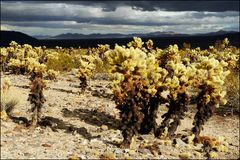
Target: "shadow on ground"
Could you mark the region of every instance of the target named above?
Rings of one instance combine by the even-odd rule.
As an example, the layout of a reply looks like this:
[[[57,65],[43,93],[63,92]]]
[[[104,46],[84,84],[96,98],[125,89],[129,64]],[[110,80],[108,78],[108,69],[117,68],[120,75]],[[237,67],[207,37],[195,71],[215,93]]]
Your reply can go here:
[[[111,129],[119,129],[119,128],[121,121],[112,116],[107,114],[103,112],[95,111],[97,110],[79,109],[75,109],[72,111],[66,108],[65,107],[62,111],[64,117],[76,117],[80,119],[89,124],[99,126],[106,125]]]
[[[65,130],[65,133],[77,133],[83,136],[84,138],[89,140],[93,138],[97,138],[98,137],[93,137],[87,130],[86,128],[82,127],[79,128],[71,124],[69,124],[60,119],[48,116],[44,117],[43,117],[39,123],[40,126],[49,126],[53,131],[57,131],[57,129],[64,130]]]
[[[66,134],[67,133],[77,133],[83,136],[84,138],[89,140],[93,138],[99,138],[99,136],[93,136],[88,132],[86,128],[82,127],[79,128],[71,124],[67,123],[60,119],[48,116],[44,117],[43,117],[39,123],[38,121],[38,125],[43,127],[47,127],[47,126],[51,128],[53,130],[51,131],[57,132],[59,130],[64,130]],[[20,117],[10,116],[10,117],[14,123],[21,124],[25,126],[25,127],[29,127],[31,125],[31,121],[30,121],[25,117]]]

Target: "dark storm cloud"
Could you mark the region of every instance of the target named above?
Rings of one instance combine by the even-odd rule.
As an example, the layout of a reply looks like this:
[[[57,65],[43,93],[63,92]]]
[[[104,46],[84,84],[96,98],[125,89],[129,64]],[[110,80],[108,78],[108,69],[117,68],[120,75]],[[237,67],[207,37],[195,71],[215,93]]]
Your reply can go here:
[[[123,6],[130,6],[134,9],[136,9],[144,11],[155,11],[161,9],[161,10],[174,11],[205,11],[214,12],[235,11],[239,11],[239,0],[227,0],[223,1],[211,0],[201,0],[193,1],[189,0],[177,1],[163,1],[159,0],[161,1],[56,1],[40,2],[42,1],[37,2],[38,3],[52,3],[59,2],[69,4],[78,4],[88,6],[101,6],[104,11],[115,11],[118,7]],[[36,3],[37,1],[33,2],[31,3]]]
[[[192,28],[192,32],[206,31],[224,29],[224,28],[238,30],[239,16],[239,1],[188,1],[113,1],[109,2],[103,1],[27,1],[1,1],[1,26],[17,29],[27,27],[28,30],[34,32],[34,28],[38,28],[39,30],[46,29],[59,30],[72,29],[79,30],[83,28],[88,32],[92,32],[92,30],[104,32],[125,32],[139,30],[148,32],[148,30],[155,31],[159,31],[159,29],[168,30],[170,29],[175,31],[188,32],[185,27]]]
[[[196,1],[190,1],[187,0],[183,1],[131,1],[113,2],[113,3],[97,1],[96,2],[86,2],[88,1],[78,3],[86,5],[91,5],[94,3],[97,5],[101,5],[105,10],[111,11],[115,10],[118,6],[127,5],[125,6],[130,6],[134,9],[138,9],[144,11],[153,11],[161,9],[161,10],[174,11],[208,11],[213,12],[234,11],[239,11],[239,1],[204,1],[200,0]]]
[[[89,0],[91,1],[33,1],[25,1],[23,2],[30,3],[38,4],[49,3],[59,3],[72,4],[90,6],[101,6],[104,12],[105,11],[115,11],[118,7],[123,6],[130,6],[134,9],[145,11],[155,11],[161,9],[159,10],[176,11],[205,11],[214,12],[235,11],[239,11],[239,0],[227,0],[223,1],[213,0],[199,0],[193,1],[189,0],[177,1],[146,1],[93,1]],[[11,0],[7,2],[11,3]]]

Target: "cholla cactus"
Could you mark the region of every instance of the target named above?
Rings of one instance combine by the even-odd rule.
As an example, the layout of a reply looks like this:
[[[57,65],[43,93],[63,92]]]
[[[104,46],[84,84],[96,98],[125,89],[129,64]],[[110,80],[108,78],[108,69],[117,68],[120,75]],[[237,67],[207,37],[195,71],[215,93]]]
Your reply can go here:
[[[210,118],[213,113],[214,109],[219,107],[220,104],[224,105],[228,102],[225,98],[226,92],[224,86],[225,80],[227,76],[230,72],[231,71],[227,70],[228,63],[211,58],[205,57],[201,57],[199,62],[197,63],[196,68],[198,69],[196,77],[198,79],[197,83],[199,83],[197,85],[200,90],[198,95],[196,99],[198,112],[196,114],[194,118],[194,124],[193,122],[194,127],[192,130],[196,136],[197,138],[200,133],[200,132],[203,128],[204,123]]]
[[[142,44],[143,46],[144,42],[142,42],[142,39],[138,37],[133,37],[134,41],[132,41],[128,43],[128,47],[141,48],[142,48]]]
[[[156,111],[158,107],[159,101],[157,97],[157,88],[161,86],[161,83],[168,73],[165,69],[159,67],[157,60],[153,54],[147,54],[140,49],[131,47],[130,48],[126,48],[116,45],[114,50],[110,50],[105,53],[106,58],[109,65],[109,71],[112,76],[112,85],[115,101],[117,107],[120,111],[120,116],[122,120],[122,132],[124,140],[121,147],[129,147],[133,136],[138,134],[138,132],[148,132],[155,127]]]
[[[33,67],[30,67],[30,81],[31,79],[30,88],[30,93],[28,99],[32,105],[32,110],[33,114],[31,124],[32,127],[36,127],[41,118],[41,110],[43,105],[46,100],[43,94],[43,90],[46,86],[45,82],[43,80],[43,75],[46,71],[46,66],[42,64],[36,64],[34,63]]]
[[[6,69],[7,61],[8,53],[6,48],[2,48],[1,46],[0,51],[1,55],[0,53],[0,59],[1,71],[5,71]]]
[[[107,45],[98,45],[98,49],[97,47],[98,52],[99,53],[97,53],[99,57],[103,60],[104,57],[104,53],[110,49],[110,46],[106,44]]]
[[[42,72],[39,72],[34,70],[32,73],[31,80],[30,93],[28,99],[32,105],[32,110],[33,114],[31,124],[32,127],[36,127],[41,118],[41,110],[43,106],[43,105],[46,100],[43,94],[43,90],[46,86],[46,85],[43,80],[43,76]]]
[[[148,40],[146,43],[146,46],[148,50],[152,50],[153,48],[153,41],[152,40]]]
[[[59,71],[56,71],[52,69],[50,69],[47,71],[47,75],[48,79],[52,80],[56,80],[59,74]]]
[[[9,64],[8,62],[8,66],[12,71],[12,73],[19,74],[21,73],[24,74],[26,69],[25,68],[25,61],[21,61],[18,59],[10,59]]]
[[[164,131],[167,126],[168,132],[167,136],[172,136],[180,123],[180,120],[184,118],[185,114],[185,112],[189,110],[188,109],[187,107],[191,100],[191,93],[190,95],[191,84],[193,83],[195,74],[197,70],[196,68],[189,63],[188,63],[184,65],[178,52],[174,50],[174,54],[172,54],[170,58],[168,56],[169,60],[165,65],[165,67],[169,74],[167,76],[165,80],[162,85],[166,92],[167,90],[168,92],[168,112],[162,116],[163,120],[159,128],[155,133],[156,136],[161,136],[164,132]],[[188,62],[189,60],[184,59]],[[172,120],[171,124],[170,120]]]
[[[78,72],[76,76],[80,79],[80,87],[82,90],[84,92],[87,86],[87,81],[91,76],[96,67],[95,62],[94,64],[95,58],[96,57],[89,55],[82,55],[80,61],[80,66]]]

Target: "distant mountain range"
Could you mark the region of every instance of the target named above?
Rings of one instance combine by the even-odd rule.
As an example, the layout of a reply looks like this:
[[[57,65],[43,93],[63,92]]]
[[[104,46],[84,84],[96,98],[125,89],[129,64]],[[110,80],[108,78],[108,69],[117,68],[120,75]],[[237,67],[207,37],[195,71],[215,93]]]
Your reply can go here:
[[[60,34],[55,36],[43,35],[34,35],[33,37],[37,38],[38,39],[97,39],[116,38],[125,38],[140,37],[144,38],[145,37],[177,37],[196,36],[206,36],[221,35],[231,33],[238,33],[234,31],[228,31],[220,30],[216,32],[205,33],[195,34],[186,34],[176,33],[172,31],[166,32],[158,32],[142,33],[124,34],[118,34],[120,33],[112,34],[99,34],[101,33],[88,34],[70,33]]]
[[[99,44],[109,44],[112,48],[116,44],[120,45],[124,45],[133,40],[131,39],[135,36],[141,37],[143,41],[147,41],[148,39],[152,39],[154,43],[154,46],[161,48],[165,48],[171,44],[176,44],[181,47],[184,42],[190,43],[192,47],[208,48],[209,45],[213,45],[217,40],[222,40],[227,37],[232,45],[240,47],[239,46],[240,41],[239,37],[240,33],[232,31],[225,31],[221,30],[217,32],[206,33],[202,34],[182,34],[171,32],[155,32],[144,34],[101,34],[91,34],[89,35],[68,33],[59,35],[53,37],[42,35],[35,36],[35,38],[23,33],[14,31],[1,31],[0,46],[8,46],[11,41],[15,41],[20,44],[29,44],[35,46],[40,46],[53,47],[57,46],[68,47],[83,47],[81,48],[95,47]]]

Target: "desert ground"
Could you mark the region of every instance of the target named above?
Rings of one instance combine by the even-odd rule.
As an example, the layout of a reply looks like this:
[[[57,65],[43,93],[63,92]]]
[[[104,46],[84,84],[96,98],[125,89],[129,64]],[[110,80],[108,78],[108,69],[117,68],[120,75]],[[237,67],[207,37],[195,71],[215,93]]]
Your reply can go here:
[[[119,127],[120,123],[119,114],[112,99],[111,91],[108,86],[110,82],[104,74],[96,74],[88,83],[89,85],[84,93],[80,93],[79,80],[71,73],[65,73],[60,76],[57,81],[48,81],[44,94],[46,98],[42,112],[44,120],[52,122],[51,127],[44,125],[38,127],[33,130],[26,127],[22,124],[11,119],[1,120],[1,159],[31,159],[35,158],[40,159],[96,159],[100,158],[119,159],[176,159],[180,158],[187,159],[206,159],[205,153],[202,149],[202,144],[194,145],[185,143],[181,138],[177,138],[178,147],[173,145],[171,140],[155,138],[153,134],[143,135],[138,135],[130,149],[121,149],[119,145],[123,139]],[[239,159],[239,115],[215,114],[205,125],[201,135],[213,137],[224,136],[228,145],[228,152],[216,152],[218,159]],[[4,74],[0,78],[9,77],[13,86],[9,87],[12,94],[19,102],[12,113],[15,117],[24,117],[31,120],[31,106],[28,100],[29,88],[29,78],[25,75],[20,75]],[[180,137],[183,135],[189,135],[192,127],[192,123],[195,112],[196,112],[193,105],[186,117],[182,122],[176,133]],[[158,123],[161,124],[161,115],[168,109],[164,106],[160,106],[159,110]],[[146,147],[140,147],[144,142]]]

